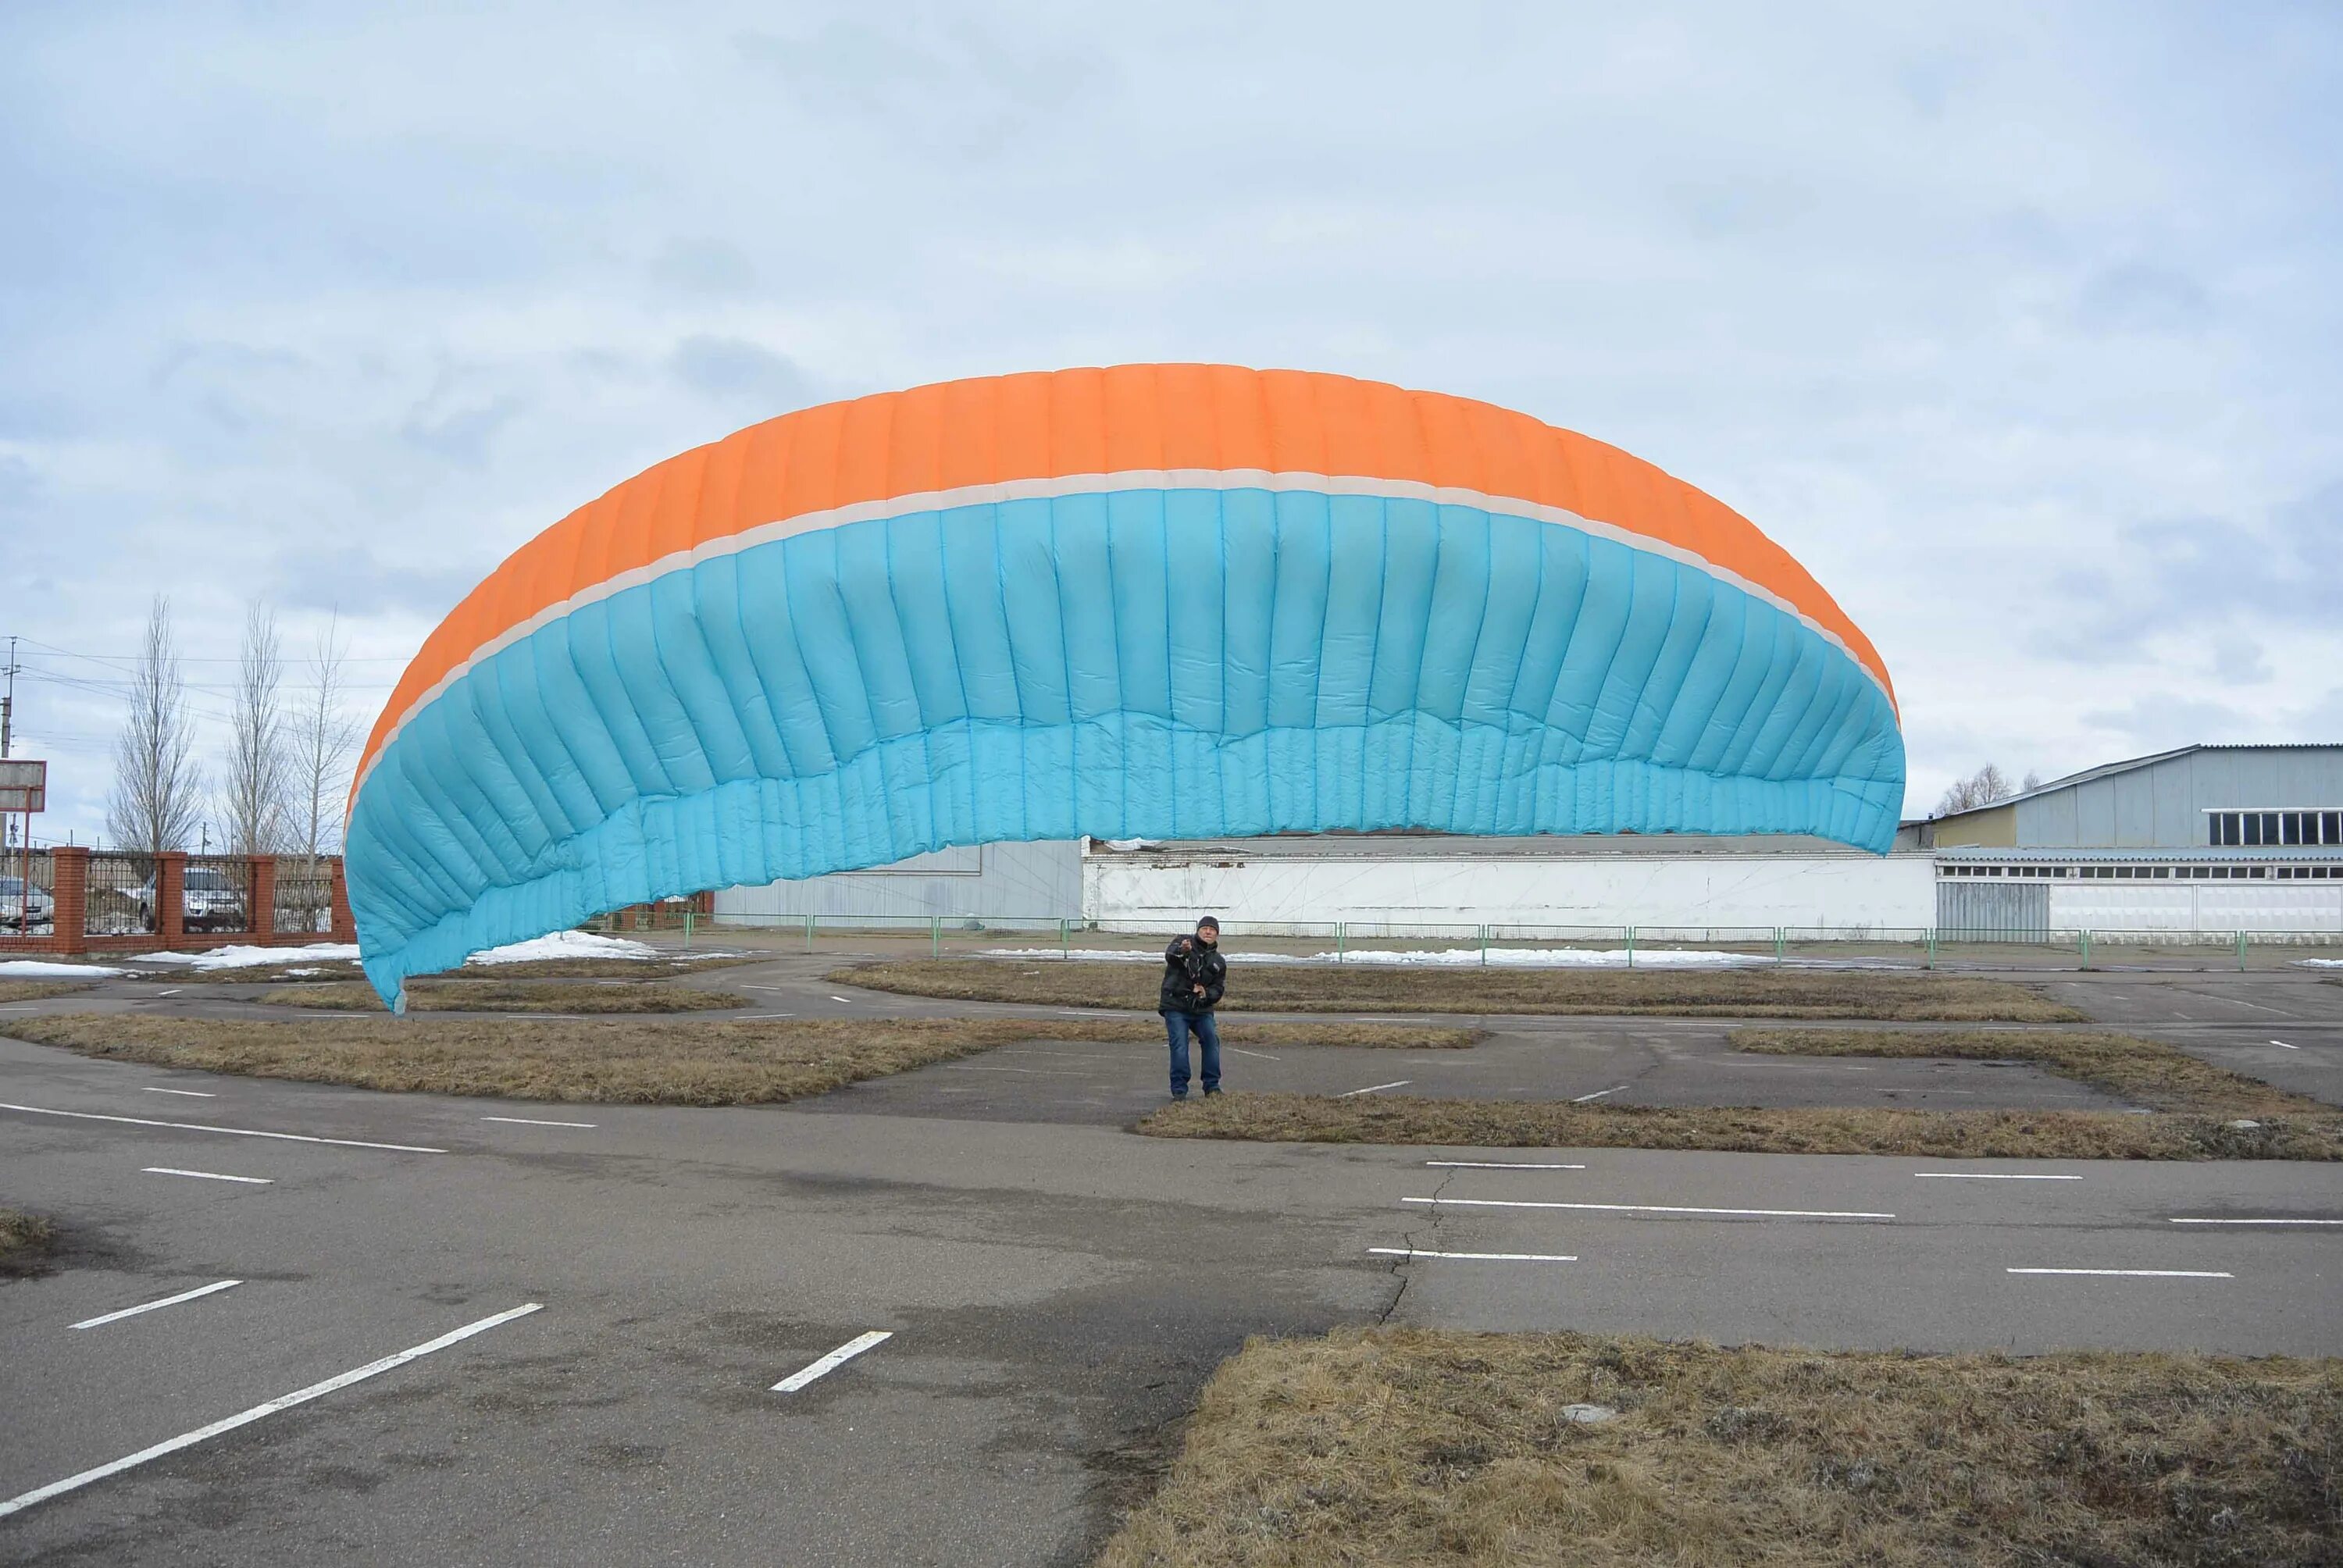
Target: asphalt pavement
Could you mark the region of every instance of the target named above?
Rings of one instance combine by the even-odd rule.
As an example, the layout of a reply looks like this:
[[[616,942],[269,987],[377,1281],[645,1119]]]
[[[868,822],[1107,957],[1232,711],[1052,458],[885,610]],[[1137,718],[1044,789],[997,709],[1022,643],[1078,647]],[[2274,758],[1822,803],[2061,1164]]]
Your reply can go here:
[[[1011,1047],[788,1106],[710,1110],[498,1102],[166,1071],[0,1041],[0,1197],[65,1221],[69,1243],[50,1273],[0,1284],[0,1563],[308,1563],[329,1557],[447,1563],[1073,1563],[1087,1560],[1121,1500],[1147,1486],[1205,1377],[1248,1336],[1381,1321],[1487,1330],[1574,1328],[1823,1346],[2029,1351],[2082,1346],[2343,1354],[2343,1167],[2270,1163],[1982,1162],[1678,1153],[1262,1145],[1146,1140],[1124,1128],[1161,1098],[1161,1048],[1060,1041]],[[2026,1068],[1733,1057],[1722,1022],[1504,1019],[1471,1051],[1267,1048],[1229,1060],[1236,1087],[1476,1094],[1722,1095],[1709,1103],[2113,1104]],[[2269,976],[2076,977],[2055,983],[2096,1014],[2333,1100],[2343,1044],[2343,990]],[[797,1017],[1001,1010],[860,993],[821,978],[831,960],[780,959],[703,978]],[[96,1005],[145,1011],[227,1003],[209,987],[189,1003],[111,987]],[[10,1503],[242,1416],[237,1425],[12,1509]]]

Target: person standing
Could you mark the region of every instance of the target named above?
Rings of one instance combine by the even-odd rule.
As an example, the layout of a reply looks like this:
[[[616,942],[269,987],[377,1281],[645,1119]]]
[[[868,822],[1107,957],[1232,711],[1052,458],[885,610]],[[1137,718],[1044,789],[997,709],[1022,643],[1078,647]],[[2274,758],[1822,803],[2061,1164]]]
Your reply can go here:
[[[1221,1050],[1212,1010],[1224,994],[1225,962],[1217,949],[1219,928],[1216,918],[1207,915],[1199,920],[1193,935],[1175,939],[1167,948],[1158,1010],[1166,1023],[1170,1052],[1170,1093],[1174,1101],[1186,1099],[1191,1079],[1189,1036],[1192,1033],[1202,1048],[1202,1091],[1207,1097],[1221,1093]]]

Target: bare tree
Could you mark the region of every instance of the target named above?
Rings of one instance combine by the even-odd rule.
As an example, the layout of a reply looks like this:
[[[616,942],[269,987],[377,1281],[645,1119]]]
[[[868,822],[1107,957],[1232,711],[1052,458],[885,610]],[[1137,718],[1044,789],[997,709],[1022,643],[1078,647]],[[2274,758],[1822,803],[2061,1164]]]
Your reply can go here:
[[[2038,770],[2029,769],[2019,787],[2019,793],[2029,793],[2040,788],[2043,781]]]
[[[297,842],[311,859],[330,850],[339,837],[337,823],[337,798],[347,781],[349,759],[357,739],[357,726],[343,710],[347,696],[346,649],[339,639],[337,614],[318,638],[310,661],[311,683],[289,725]]]
[[[281,695],[283,660],[273,614],[256,598],[247,606],[236,683],[231,699],[229,750],[221,787],[219,812],[226,837],[225,851],[235,856],[274,853],[287,839],[288,762]]]
[[[1972,775],[1956,780],[1941,797],[1935,814],[1939,817],[1987,806],[2010,799],[2018,791],[1995,764],[1987,763]]]
[[[172,630],[168,598],[159,594],[154,598],[130,691],[130,713],[116,743],[116,773],[107,809],[107,832],[118,847],[147,852],[183,849],[200,823],[201,770],[193,755],[194,735]]]

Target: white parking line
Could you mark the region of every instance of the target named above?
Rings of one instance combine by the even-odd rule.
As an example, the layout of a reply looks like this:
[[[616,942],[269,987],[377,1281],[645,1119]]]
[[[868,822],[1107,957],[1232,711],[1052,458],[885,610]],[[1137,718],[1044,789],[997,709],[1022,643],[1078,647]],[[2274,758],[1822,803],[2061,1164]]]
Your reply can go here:
[[[129,1455],[0,1503],[1,1518],[46,1500],[77,1489],[350,1385],[449,1346],[472,1336],[540,1310],[540,1303],[528,1303],[459,1328],[437,1338],[166,1441]]]
[[[2272,1039],[2269,1043],[2286,1049],[2298,1050],[2302,1048],[2284,1041]]]
[[[2014,1181],[2080,1181],[2080,1175],[2064,1174],[1954,1172],[1921,1171],[1913,1173],[1918,1179],[2009,1180]]]
[[[2178,1224],[2217,1225],[2284,1225],[2343,1226],[2343,1219],[2321,1218],[2217,1218],[2173,1217],[2167,1222]]]
[[[1339,1094],[1337,1098],[1347,1098],[1409,1085],[1413,1081],[1395,1081],[1391,1082],[1370,1086]]]
[[[1414,1258],[1421,1257],[1478,1261],[1494,1261],[1554,1262],[1567,1262],[1578,1261],[1575,1255],[1516,1254],[1511,1253],[1443,1251],[1400,1248],[1368,1248],[1371,1254]]]
[[[2232,1279],[2234,1274],[2225,1271],[2157,1270],[2131,1270],[2033,1267],[2005,1269],[2009,1274],[2205,1279]]]
[[[1895,1213],[1859,1211],[1829,1211],[1595,1203],[1544,1201],[1405,1197],[1401,1201],[1408,1203],[1505,1207],[1759,1217],[1785,1217],[1895,1221]]]
[[[189,1097],[212,1098],[217,1097],[216,1093],[205,1091],[196,1091],[156,1086],[142,1086],[143,1091],[153,1092],[159,1092]]]
[[[446,1153],[442,1149],[244,1129],[206,1124],[187,1123],[67,1111],[0,1102],[0,1110],[167,1129],[193,1131],[330,1145],[411,1152]]]
[[[851,1000],[840,995],[832,995],[828,999],[846,1005],[853,1005]]]
[[[892,1337],[890,1332],[872,1331],[862,1334],[822,1356],[804,1368],[771,1386],[770,1392],[793,1392],[800,1390],[849,1361]]]
[[[248,1184],[273,1184],[273,1180],[171,1168],[150,1167],[142,1169],[142,1173],[153,1173]]]
[[[754,1021],[793,1018],[794,1014],[788,1012],[771,1012],[771,1013],[746,1015],[736,1021]]]
[[[1584,1103],[1616,1093],[1630,1086],[1626,1084],[1621,1084],[1606,1090],[1573,1098],[1572,1103]]]
[[[183,988],[171,988],[156,992],[156,998],[178,995]]]
[[[1272,1054],[1229,1046],[1222,1048],[1232,1053],[1262,1060],[1279,1060],[1282,1059]]]
[[[1584,1170],[1588,1168],[1584,1164],[1562,1163],[1540,1163],[1510,1161],[1424,1161],[1426,1167],[1442,1168],[1520,1170]]]
[[[168,1297],[77,1322],[69,1325],[72,1330],[86,1329],[109,1323],[215,1293],[239,1285],[241,1281],[229,1278]]]
[[[496,1116],[484,1116],[480,1119],[484,1121],[550,1127],[588,1129],[594,1129],[598,1124],[576,1121],[546,1120]]]

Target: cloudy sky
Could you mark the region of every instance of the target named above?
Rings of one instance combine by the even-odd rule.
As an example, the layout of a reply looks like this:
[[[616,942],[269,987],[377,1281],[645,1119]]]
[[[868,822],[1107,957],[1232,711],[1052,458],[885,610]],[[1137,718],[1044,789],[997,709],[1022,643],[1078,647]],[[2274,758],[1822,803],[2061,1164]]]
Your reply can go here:
[[[246,599],[266,598],[297,649],[338,609],[369,719],[424,632],[503,555],[578,503],[672,452],[805,403],[960,375],[1157,358],[1322,368],[1486,398],[1620,444],[1724,498],[1800,556],[1884,650],[1904,703],[1916,812],[1981,761],[2046,776],[2187,740],[2343,740],[2343,9],[2328,4],[1586,6],[1019,5],[392,6],[0,5],[0,636],[19,635],[18,752],[55,759],[47,838],[99,829],[124,669],[151,594],[168,592],[211,747]]]

